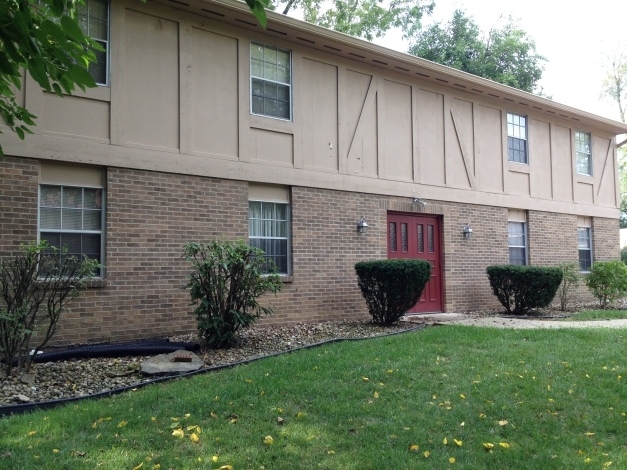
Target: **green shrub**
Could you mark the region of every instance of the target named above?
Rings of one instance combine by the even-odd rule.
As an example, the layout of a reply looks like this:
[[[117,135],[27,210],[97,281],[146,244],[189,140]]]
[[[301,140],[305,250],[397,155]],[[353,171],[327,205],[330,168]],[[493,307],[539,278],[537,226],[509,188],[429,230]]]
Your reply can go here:
[[[560,300],[560,307],[562,311],[566,310],[569,298],[570,289],[578,287],[581,277],[580,272],[580,266],[578,262],[568,262],[566,263],[559,263],[558,268],[562,270],[563,277],[562,281],[558,288],[557,294]]]
[[[248,327],[263,315],[273,314],[273,310],[268,307],[262,307],[258,302],[258,298],[267,293],[278,293],[282,287],[282,281],[276,273],[276,268],[273,264],[269,269],[262,250],[250,246],[242,241],[232,242],[214,240],[207,243],[185,243],[184,248],[184,257],[191,262],[194,270],[189,277],[189,283],[184,287],[190,289],[191,304],[197,306],[194,312],[196,316],[200,335],[205,338],[207,346],[214,348],[224,348],[232,346],[236,341],[236,333],[238,329]]]
[[[393,259],[358,262],[355,266],[355,270],[358,277],[358,284],[366,301],[370,313],[375,323],[381,325],[389,325],[397,321],[410,309],[417,303],[431,274],[431,265],[428,261],[413,259]]]
[[[616,260],[603,262],[596,262],[591,266],[590,271],[586,276],[585,282],[590,291],[599,301],[601,308],[613,303],[617,298],[624,297],[627,293],[627,267],[622,261]]]
[[[59,319],[66,304],[79,295],[79,289],[85,288],[85,281],[94,275],[94,272],[102,266],[95,260],[86,258],[82,259],[67,254],[67,248],[60,249],[49,246],[44,241],[22,246],[23,252],[13,258],[4,260],[0,265],[0,356],[7,366],[7,374],[11,375],[14,359],[18,357],[18,367],[25,367],[26,372],[30,371],[32,357],[44,347],[56,332]],[[32,348],[34,354],[29,354]]]
[[[550,304],[554,297],[563,277],[562,270],[558,268],[523,266],[497,265],[499,266],[490,266],[486,269],[492,290],[500,302],[506,309],[508,313],[518,315],[523,314],[532,308],[544,307]]]
[[[621,248],[621,259],[623,263],[627,265],[627,246]]]

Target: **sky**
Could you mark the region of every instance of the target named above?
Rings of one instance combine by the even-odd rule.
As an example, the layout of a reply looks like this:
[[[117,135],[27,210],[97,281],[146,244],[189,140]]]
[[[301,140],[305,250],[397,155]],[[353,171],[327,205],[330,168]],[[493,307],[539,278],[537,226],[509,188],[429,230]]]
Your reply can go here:
[[[610,54],[621,42],[627,49],[627,0],[596,0],[592,2],[556,0],[525,0],[516,2],[504,0],[435,0],[435,7],[432,15],[423,19],[423,27],[435,21],[448,21],[456,8],[466,9],[483,31],[489,31],[501,16],[511,16],[520,21],[520,26],[535,40],[537,52],[546,57],[545,70],[539,84],[548,95],[552,95],[554,101],[614,120],[620,120],[617,106],[614,102],[600,98],[601,85],[604,74],[602,66],[604,56]],[[404,52],[408,50],[408,42],[403,40],[401,31],[392,30],[384,37],[372,41],[388,48]],[[301,17],[296,11],[294,16]]]
[[[436,0],[433,15],[424,19],[423,27],[433,22],[450,19],[455,8],[463,8],[472,16],[483,31],[488,31],[502,14],[506,17],[510,15],[519,20],[522,28],[535,40],[537,51],[548,59],[539,85],[557,102],[590,112],[611,119],[620,120],[617,105],[613,102],[599,97],[604,73],[602,66],[604,56],[609,55],[621,42],[627,48],[627,0],[596,0],[592,2],[553,0],[496,1],[491,0]],[[406,51],[409,43],[403,41],[401,31],[392,31],[386,37],[377,39],[373,42],[395,50]]]

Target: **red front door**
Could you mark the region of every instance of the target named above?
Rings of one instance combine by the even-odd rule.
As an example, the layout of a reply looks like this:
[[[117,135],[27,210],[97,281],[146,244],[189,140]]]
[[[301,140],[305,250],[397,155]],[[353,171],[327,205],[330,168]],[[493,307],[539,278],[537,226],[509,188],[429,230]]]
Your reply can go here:
[[[388,259],[401,258],[423,259],[429,261],[432,266],[431,279],[427,284],[419,301],[409,312],[413,313],[428,312],[439,312],[443,311],[442,297],[441,254],[440,231],[440,219],[436,216],[428,216],[388,213]]]

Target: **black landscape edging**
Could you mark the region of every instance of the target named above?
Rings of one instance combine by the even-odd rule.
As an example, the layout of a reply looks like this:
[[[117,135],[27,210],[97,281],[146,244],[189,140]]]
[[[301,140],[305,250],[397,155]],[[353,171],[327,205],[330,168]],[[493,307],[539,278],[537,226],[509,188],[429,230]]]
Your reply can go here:
[[[119,388],[96,393],[94,394],[49,401],[20,404],[16,405],[0,406],[0,417],[11,415],[19,415],[30,411],[51,409],[66,404],[87,399],[94,399],[110,397],[127,391],[137,389],[149,385],[179,378],[187,378],[195,375],[212,372],[247,364],[263,359],[270,358],[303,350],[319,347],[324,345],[347,341],[360,341],[369,339],[382,338],[412,332],[425,328],[427,324],[420,324],[417,326],[409,329],[381,335],[359,338],[337,338],[295,348],[263,356],[260,356],[238,362],[205,368],[181,374],[162,377]]]

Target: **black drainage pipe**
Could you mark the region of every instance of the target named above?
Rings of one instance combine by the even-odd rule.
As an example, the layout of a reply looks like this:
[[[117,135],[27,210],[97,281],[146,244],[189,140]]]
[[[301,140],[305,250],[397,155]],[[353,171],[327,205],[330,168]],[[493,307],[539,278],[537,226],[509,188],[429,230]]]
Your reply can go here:
[[[11,415],[17,415],[38,410],[47,410],[73,402],[80,401],[87,399],[94,399],[110,397],[130,390],[134,390],[149,385],[180,378],[187,378],[195,375],[214,372],[247,364],[263,359],[276,357],[281,355],[341,342],[350,341],[360,341],[368,339],[382,338],[416,331],[425,328],[427,324],[419,324],[418,326],[405,330],[377,336],[360,338],[337,338],[263,356],[260,356],[238,362],[205,368],[195,371],[169,376],[161,377],[143,382],[119,388],[100,392],[94,394],[49,401],[4,406],[0,408],[0,417]]]
[[[199,343],[172,342],[165,340],[148,340],[131,343],[107,344],[80,346],[59,351],[55,351],[38,354],[34,356],[33,362],[38,363],[52,362],[62,360],[78,358],[111,357],[119,357],[133,355],[148,355],[168,353],[174,352],[178,350],[185,350],[195,352],[201,351]],[[14,367],[17,363],[17,357],[13,362]]]

